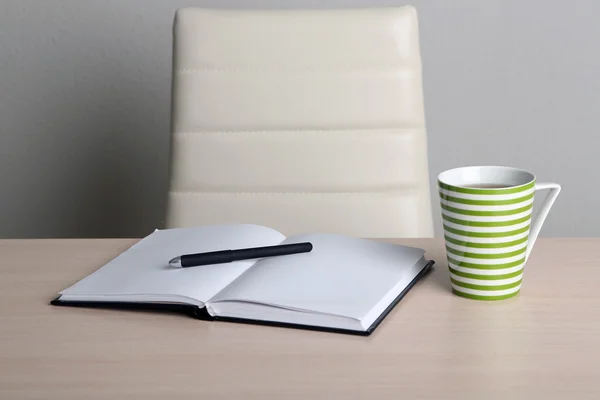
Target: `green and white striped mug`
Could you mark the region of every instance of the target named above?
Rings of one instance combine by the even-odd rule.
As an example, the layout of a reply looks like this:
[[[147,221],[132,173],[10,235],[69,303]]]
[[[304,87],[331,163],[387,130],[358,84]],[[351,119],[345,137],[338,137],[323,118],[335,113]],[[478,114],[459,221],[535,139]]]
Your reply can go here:
[[[453,293],[462,297],[479,300],[500,300],[516,296],[520,291],[523,280],[524,267],[544,222],[561,189],[560,185],[553,183],[537,183],[534,173],[514,168],[494,166],[475,166],[452,169],[438,175],[438,182],[447,257]],[[535,191],[549,189],[550,193],[541,205],[538,215],[532,221],[532,214]]]

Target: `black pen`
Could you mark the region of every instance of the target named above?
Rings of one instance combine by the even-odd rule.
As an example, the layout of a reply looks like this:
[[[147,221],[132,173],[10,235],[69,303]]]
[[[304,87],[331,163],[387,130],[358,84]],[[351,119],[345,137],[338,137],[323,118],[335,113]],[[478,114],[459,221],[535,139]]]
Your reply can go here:
[[[311,252],[313,247],[311,243],[307,242],[300,243],[251,248],[232,250],[226,250],[177,256],[169,261],[169,265],[173,267],[180,267],[185,268],[212,264],[229,263],[235,261],[261,258]]]

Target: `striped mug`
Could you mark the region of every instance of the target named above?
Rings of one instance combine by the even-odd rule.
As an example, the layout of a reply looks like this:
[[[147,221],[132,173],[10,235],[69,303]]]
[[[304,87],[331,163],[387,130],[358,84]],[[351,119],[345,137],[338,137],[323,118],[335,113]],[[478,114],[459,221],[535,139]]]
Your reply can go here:
[[[536,178],[532,173],[515,168],[494,166],[474,166],[452,169],[438,175],[438,182],[447,257],[453,293],[462,297],[479,300],[499,300],[517,296],[522,285],[524,267],[545,219],[561,189],[560,185],[553,183],[536,183]],[[535,191],[549,189],[549,194],[539,209],[537,217],[532,220],[532,213]]]

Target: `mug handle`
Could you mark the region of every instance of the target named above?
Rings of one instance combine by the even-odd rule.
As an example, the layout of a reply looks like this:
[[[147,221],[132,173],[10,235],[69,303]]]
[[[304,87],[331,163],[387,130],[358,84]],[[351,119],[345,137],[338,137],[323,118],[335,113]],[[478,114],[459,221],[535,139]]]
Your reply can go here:
[[[527,260],[538,236],[541,230],[543,224],[553,204],[561,191],[561,185],[554,183],[536,183],[535,188],[535,192],[548,189],[550,192],[542,204],[541,208],[535,218],[532,222],[529,235],[528,246],[526,251],[525,258]]]

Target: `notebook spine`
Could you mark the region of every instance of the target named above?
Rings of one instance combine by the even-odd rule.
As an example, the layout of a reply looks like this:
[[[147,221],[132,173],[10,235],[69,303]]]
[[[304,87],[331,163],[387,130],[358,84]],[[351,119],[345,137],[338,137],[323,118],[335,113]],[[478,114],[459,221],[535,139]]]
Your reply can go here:
[[[215,318],[209,314],[207,308],[205,307],[194,307],[193,310],[192,315],[196,318],[200,320],[209,321],[214,320]]]

